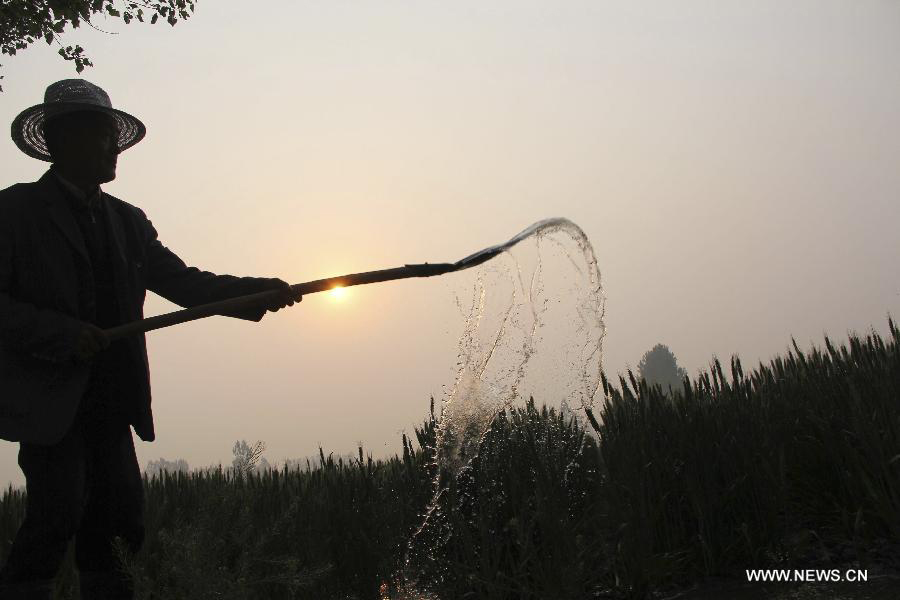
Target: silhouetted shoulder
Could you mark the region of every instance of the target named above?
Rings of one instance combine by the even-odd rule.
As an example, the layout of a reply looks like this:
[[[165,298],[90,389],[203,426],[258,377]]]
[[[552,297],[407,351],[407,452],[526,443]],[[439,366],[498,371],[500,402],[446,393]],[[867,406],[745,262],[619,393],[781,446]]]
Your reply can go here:
[[[112,211],[117,214],[127,229],[132,233],[133,239],[137,240],[138,244],[143,245],[148,244],[158,236],[152,224],[142,209],[104,192],[108,204]]]
[[[31,196],[36,183],[17,183],[0,191],[0,212],[4,215],[9,215],[18,211],[22,206],[26,206],[35,200]]]
[[[110,194],[104,192],[105,197],[113,209],[115,210],[122,216],[141,223],[149,223],[149,220],[143,210]]]

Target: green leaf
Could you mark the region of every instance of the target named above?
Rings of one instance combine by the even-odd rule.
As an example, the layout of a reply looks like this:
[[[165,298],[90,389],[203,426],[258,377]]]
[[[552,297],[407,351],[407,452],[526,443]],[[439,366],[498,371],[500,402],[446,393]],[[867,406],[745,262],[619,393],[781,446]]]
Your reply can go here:
[[[107,9],[108,14],[114,17],[119,17],[121,13],[117,10],[111,6],[108,6]]]
[[[155,24],[157,22],[159,15],[158,13],[154,13],[151,19],[151,24]]]
[[[52,43],[53,39],[53,32],[51,31],[45,34],[44,38],[47,44],[49,45]]]

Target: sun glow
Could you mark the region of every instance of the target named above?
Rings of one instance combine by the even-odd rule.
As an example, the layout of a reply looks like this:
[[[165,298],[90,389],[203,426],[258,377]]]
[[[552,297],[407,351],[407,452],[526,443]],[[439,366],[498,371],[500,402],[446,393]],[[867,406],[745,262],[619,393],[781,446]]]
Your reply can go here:
[[[340,301],[346,298],[347,292],[346,288],[342,286],[336,286],[329,291],[329,295],[330,295],[332,299]]]

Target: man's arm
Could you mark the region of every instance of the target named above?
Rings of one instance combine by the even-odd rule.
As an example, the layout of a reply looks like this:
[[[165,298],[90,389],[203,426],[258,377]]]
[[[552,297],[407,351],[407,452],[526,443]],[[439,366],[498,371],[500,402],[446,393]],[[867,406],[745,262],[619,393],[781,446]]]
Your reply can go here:
[[[257,308],[226,314],[230,316],[255,321],[260,321],[267,311],[273,311],[300,301],[300,295],[290,291],[289,285],[280,279],[270,278],[238,277],[230,275],[219,275],[187,266],[181,259],[158,240],[158,235],[152,224],[146,220],[149,236],[147,251],[147,288],[165,298],[183,307],[190,307],[212,302],[269,290],[283,290],[284,293],[274,299],[266,305]]]

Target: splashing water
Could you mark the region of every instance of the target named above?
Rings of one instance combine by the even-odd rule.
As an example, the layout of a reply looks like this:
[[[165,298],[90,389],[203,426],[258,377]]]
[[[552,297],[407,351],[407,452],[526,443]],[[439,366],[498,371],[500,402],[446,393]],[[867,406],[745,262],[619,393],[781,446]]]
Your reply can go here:
[[[434,495],[423,520],[407,546],[411,553],[417,539],[438,508],[448,477],[458,477],[470,464],[498,414],[534,398],[536,403],[555,407],[565,415],[583,421],[586,409],[593,409],[595,396],[601,387],[602,343],[605,333],[605,300],[594,250],[584,232],[570,220],[559,218],[537,222],[508,242],[473,255],[476,262],[484,253],[495,257],[469,273],[469,291],[457,302],[466,322],[459,342],[455,381],[443,400],[436,434]]]
[[[571,221],[557,217],[536,223],[499,248],[503,252],[478,270],[466,314],[465,327],[459,343],[456,378],[451,391],[443,400],[437,435],[437,461],[442,469],[456,475],[471,460],[497,414],[533,397],[537,403],[556,407],[565,414],[583,419],[585,409],[592,409],[600,381],[605,304],[598,267],[592,246],[583,231]]]

